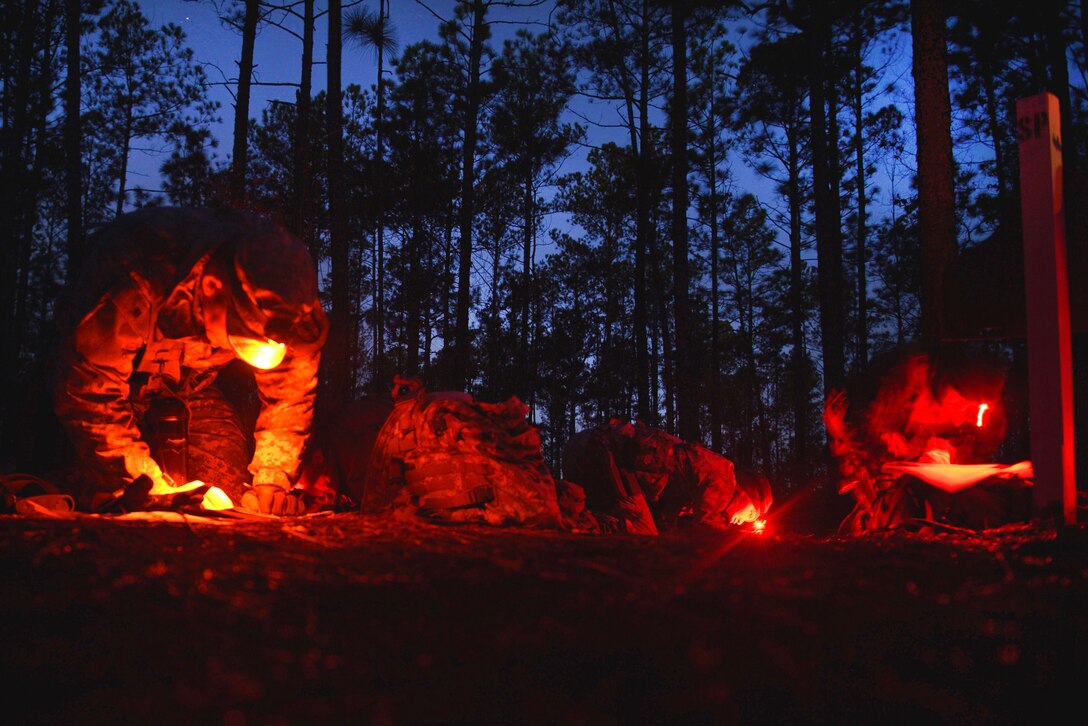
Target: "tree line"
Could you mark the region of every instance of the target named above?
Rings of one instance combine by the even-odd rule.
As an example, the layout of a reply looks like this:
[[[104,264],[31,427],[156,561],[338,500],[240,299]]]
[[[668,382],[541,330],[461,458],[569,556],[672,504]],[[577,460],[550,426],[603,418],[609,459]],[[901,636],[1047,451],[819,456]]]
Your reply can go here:
[[[562,445],[574,431],[613,418],[639,419],[708,446],[794,490],[828,468],[819,414],[825,394],[864,371],[880,350],[942,337],[942,274],[962,252],[1018,224],[1015,100],[1048,90],[1060,98],[1067,187],[1073,193],[1084,165],[1088,15],[1080,2],[740,0],[468,0],[416,5],[435,17],[436,37],[400,46],[395,3],[233,0],[214,4],[238,39],[231,108],[213,102],[212,82],[176,24],[155,27],[133,0],[19,0],[0,9],[3,195],[0,208],[3,466],[18,469],[48,455],[48,378],[59,308],[93,230],[127,209],[154,204],[245,207],[270,213],[304,239],[317,261],[332,327],[323,365],[320,401],[387,395],[395,374],[417,376],[431,389],[467,390],[486,401],[516,395],[529,405],[557,473]],[[274,42],[299,52],[293,100],[251,109],[256,46]],[[146,148],[161,153],[161,187],[133,183],[129,160]],[[222,114],[234,117],[231,151],[221,160],[212,128]],[[344,83],[363,53],[372,53],[378,72],[373,83]],[[754,175],[765,181],[757,195],[741,181]],[[326,90],[312,91],[317,72]]]

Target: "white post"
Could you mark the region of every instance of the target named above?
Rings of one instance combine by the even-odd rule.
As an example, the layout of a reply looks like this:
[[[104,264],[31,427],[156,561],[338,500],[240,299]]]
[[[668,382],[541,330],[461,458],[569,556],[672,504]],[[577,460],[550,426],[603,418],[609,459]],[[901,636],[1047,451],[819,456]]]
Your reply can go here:
[[[1070,319],[1062,179],[1062,157],[1059,104],[1054,94],[1045,93],[1019,100],[1016,105],[1019,152],[1027,327],[1029,415],[1031,457],[1034,471],[1033,502],[1036,511],[1060,508],[1066,524],[1076,523],[1072,365]]]

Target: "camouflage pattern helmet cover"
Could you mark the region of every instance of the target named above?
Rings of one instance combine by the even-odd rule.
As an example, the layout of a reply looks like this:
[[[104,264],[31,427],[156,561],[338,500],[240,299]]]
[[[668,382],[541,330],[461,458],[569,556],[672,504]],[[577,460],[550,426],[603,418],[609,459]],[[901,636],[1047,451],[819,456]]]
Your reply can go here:
[[[228,330],[232,335],[266,338],[285,344],[294,349],[321,347],[327,332],[327,320],[318,296],[316,267],[308,250],[300,240],[285,229],[270,222],[261,222],[252,234],[237,238],[229,247],[232,254],[230,281],[232,304],[228,314]]]

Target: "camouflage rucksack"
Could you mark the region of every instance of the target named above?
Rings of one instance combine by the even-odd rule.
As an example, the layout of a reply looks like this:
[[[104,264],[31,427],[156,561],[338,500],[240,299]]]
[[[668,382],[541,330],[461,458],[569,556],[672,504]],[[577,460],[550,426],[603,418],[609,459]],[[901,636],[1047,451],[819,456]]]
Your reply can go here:
[[[483,403],[462,392],[429,393],[415,383],[402,393],[377,437],[370,462],[362,508],[366,512],[406,511],[431,520],[445,522],[475,522],[496,525],[560,528],[561,522],[554,480],[544,461],[538,432],[526,419],[528,408],[515,397],[498,404]]]

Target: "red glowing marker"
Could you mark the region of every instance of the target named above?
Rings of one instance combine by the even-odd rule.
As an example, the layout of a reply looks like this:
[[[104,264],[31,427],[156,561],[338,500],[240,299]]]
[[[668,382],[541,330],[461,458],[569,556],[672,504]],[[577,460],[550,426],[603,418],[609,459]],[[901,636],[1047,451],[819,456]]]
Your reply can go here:
[[[989,405],[985,403],[981,403],[978,408],[977,416],[976,421],[976,426],[980,428],[983,426],[983,421],[985,412],[989,409]]]

